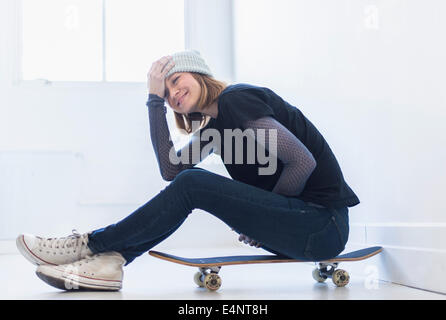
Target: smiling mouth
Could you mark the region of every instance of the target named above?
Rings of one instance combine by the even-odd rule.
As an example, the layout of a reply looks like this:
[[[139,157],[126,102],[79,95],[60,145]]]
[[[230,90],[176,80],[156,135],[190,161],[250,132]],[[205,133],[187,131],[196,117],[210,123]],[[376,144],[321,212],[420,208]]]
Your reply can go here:
[[[181,105],[185,97],[188,93],[187,91],[183,96],[179,98],[177,105],[178,106],[180,106],[180,103]]]

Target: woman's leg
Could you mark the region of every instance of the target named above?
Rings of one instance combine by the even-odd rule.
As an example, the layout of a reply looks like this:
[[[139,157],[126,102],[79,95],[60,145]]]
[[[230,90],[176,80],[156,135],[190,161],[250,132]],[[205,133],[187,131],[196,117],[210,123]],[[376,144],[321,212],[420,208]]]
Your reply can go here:
[[[129,263],[134,259],[165,239],[175,231],[195,208],[201,209],[217,217],[238,232],[242,233],[263,244],[265,249],[295,258],[310,259],[320,256],[319,251],[324,255],[334,256],[343,249],[349,232],[344,229],[349,220],[336,221],[339,212],[309,206],[301,200],[280,195],[198,168],[191,168],[183,171],[164,189],[147,203],[120,222],[95,231],[89,237],[89,247],[95,253],[111,251],[120,252]],[[322,248],[328,243],[329,248]]]

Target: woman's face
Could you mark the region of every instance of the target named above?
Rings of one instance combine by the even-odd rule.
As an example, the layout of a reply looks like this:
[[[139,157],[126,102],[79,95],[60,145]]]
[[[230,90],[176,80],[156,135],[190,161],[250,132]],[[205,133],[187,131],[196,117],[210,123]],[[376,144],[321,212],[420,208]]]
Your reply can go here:
[[[201,88],[197,80],[193,77],[191,73],[187,72],[179,72],[171,75],[167,78],[165,83],[166,91],[166,97],[169,104],[173,110],[179,113],[184,114],[196,112],[196,108],[199,98],[201,94]]]

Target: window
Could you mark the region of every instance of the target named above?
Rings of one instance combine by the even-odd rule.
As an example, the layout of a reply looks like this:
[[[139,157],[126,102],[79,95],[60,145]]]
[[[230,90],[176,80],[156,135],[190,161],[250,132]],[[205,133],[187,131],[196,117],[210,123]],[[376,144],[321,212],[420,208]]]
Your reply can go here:
[[[164,55],[177,51],[184,50],[184,0],[61,0],[22,0],[22,80],[46,79],[50,81],[133,81],[137,82],[146,81],[147,73],[153,61]]]

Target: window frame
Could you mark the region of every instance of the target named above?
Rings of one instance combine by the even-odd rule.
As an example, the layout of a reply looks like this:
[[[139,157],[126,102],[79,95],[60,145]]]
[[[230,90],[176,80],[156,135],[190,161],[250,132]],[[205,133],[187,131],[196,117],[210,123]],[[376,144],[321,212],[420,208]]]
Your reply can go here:
[[[216,55],[214,48],[206,43],[200,43],[200,30],[209,30],[209,25],[206,25],[206,20],[196,18],[205,5],[208,8],[214,8],[210,14],[218,14],[219,20],[223,16],[223,21],[227,24],[225,31],[227,34],[218,54],[223,54],[228,57],[222,66],[217,66],[221,69],[230,70],[220,80],[229,82],[233,82],[235,78],[234,61],[234,51],[233,44],[234,40],[233,9],[233,0],[226,0],[226,4],[221,0],[184,0],[184,31],[185,49],[196,48],[197,43],[200,48]],[[103,76],[101,81],[53,81],[46,79],[24,80],[22,74],[22,52],[23,48],[22,41],[22,10],[23,0],[13,0],[11,5],[13,12],[11,14],[14,20],[13,40],[14,54],[14,58],[12,62],[11,79],[12,85],[31,89],[44,88],[68,88],[91,89],[95,90],[100,89],[112,89],[136,90],[144,89],[146,85],[146,81],[135,82],[127,81],[114,81],[104,80],[105,67],[105,59],[103,59]],[[213,19],[213,17],[207,17],[208,21]],[[105,15],[105,6],[102,14]],[[221,6],[224,10],[219,10]],[[221,52],[222,47],[225,51]]]
[[[23,71],[22,67],[23,63],[23,23],[22,9],[23,7],[23,0],[13,1],[15,23],[14,38],[16,42],[14,45],[16,51],[13,68],[13,85],[27,88],[44,87],[69,88],[104,87],[109,87],[116,88],[121,87],[128,88],[138,87],[146,83],[139,81],[112,81],[106,79],[106,59],[107,53],[105,49],[106,47],[106,33],[107,31],[105,27],[106,19],[106,0],[102,0],[102,73],[102,79],[98,81],[80,81],[43,79],[27,80],[23,79]],[[188,18],[186,4],[190,3],[186,0],[184,0],[184,16],[185,47],[189,48],[186,35],[190,33],[187,27],[191,25],[185,20]]]

